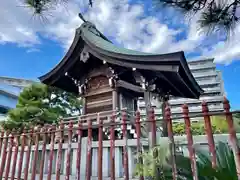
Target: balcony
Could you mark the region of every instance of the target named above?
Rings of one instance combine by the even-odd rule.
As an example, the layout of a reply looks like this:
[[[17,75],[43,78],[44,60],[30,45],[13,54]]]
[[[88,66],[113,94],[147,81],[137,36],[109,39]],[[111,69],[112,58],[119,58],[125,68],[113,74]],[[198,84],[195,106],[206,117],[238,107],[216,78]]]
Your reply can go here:
[[[201,65],[210,63],[213,64],[214,63],[214,59],[200,59],[202,60],[198,60],[188,61],[189,66],[190,65]]]
[[[219,87],[215,87],[213,88],[203,88],[204,92],[204,94],[213,93],[221,92],[222,94],[222,89]]]
[[[217,80],[200,80],[202,81],[197,81],[200,86],[210,86],[208,85],[212,86],[210,85],[216,85],[221,84],[221,82]]]
[[[212,63],[207,63],[203,65],[189,65],[190,70],[193,71],[200,70],[198,71],[205,69],[215,69],[216,67],[216,65]]]
[[[169,103],[172,105],[181,105],[186,103],[189,104],[195,104],[202,103],[202,100],[206,100],[205,101],[210,103],[213,102],[222,102],[223,100],[223,96],[211,96],[207,97],[200,97],[200,100],[192,99],[178,98],[180,99],[169,100]]]
[[[220,80],[219,79],[217,76],[203,76],[201,77],[196,78],[194,79],[198,82],[205,81],[222,81]]]

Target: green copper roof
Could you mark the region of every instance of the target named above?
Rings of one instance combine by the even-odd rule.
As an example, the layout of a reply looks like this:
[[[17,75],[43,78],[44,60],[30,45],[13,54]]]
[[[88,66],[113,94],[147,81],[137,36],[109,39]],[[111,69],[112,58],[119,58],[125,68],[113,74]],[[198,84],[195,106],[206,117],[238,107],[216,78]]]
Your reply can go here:
[[[157,82],[157,88],[162,89],[167,92],[172,91],[173,95],[190,98],[199,98],[199,95],[203,92],[192,75],[186,61],[183,51],[164,54],[157,54],[141,52],[128,49],[116,46],[100,32],[98,30],[92,22],[84,22],[76,31],[75,37],[72,44],[60,63],[51,71],[40,77],[41,81],[46,84],[62,88],[68,91],[78,93],[78,88],[73,79],[82,80],[89,71],[93,68],[97,68],[102,61],[106,61],[109,65],[114,65],[114,68],[119,67],[119,71],[124,68],[132,72],[132,68],[136,68],[142,75]],[[92,55],[88,57],[87,62],[82,60],[81,57],[84,51]],[[66,77],[66,73],[71,75]]]
[[[128,49],[120,47],[115,46],[115,45],[99,36],[96,35],[96,34],[89,30],[85,28],[82,28],[82,31],[87,40],[91,41],[89,42],[91,43],[98,47],[107,51],[117,53],[129,55],[154,55],[150,53],[141,52]]]

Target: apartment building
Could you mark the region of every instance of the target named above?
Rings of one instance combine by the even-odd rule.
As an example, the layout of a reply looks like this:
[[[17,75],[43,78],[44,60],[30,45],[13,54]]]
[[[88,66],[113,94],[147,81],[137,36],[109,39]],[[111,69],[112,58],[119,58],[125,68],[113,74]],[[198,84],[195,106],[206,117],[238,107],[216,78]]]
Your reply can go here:
[[[224,91],[224,84],[221,71],[217,70],[216,68],[216,64],[214,63],[214,59],[202,59],[204,60],[190,61],[188,63],[189,67],[192,73],[196,80],[204,91],[199,100],[194,99],[190,99],[175,97],[170,97],[169,103],[171,107],[172,115],[172,117],[177,117],[181,116],[182,110],[181,106],[185,103],[187,103],[189,107],[189,112],[192,114],[196,114],[201,112],[202,110],[201,103],[203,100],[207,102],[209,106],[209,111],[214,112],[219,111],[223,111],[223,99],[225,94]],[[140,99],[138,105],[141,113],[144,117],[145,113],[145,106],[144,101]],[[156,107],[156,108],[155,112],[161,116],[161,109],[159,108],[159,104],[157,104],[153,100],[152,105]]]

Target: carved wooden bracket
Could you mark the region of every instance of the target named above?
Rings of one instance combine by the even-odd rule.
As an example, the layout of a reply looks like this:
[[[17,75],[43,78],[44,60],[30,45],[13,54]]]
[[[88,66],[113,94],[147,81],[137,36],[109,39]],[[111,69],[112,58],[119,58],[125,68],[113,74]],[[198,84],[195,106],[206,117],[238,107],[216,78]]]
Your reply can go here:
[[[84,62],[85,63],[86,63],[90,56],[87,48],[85,47],[84,47],[80,55],[80,61]]]

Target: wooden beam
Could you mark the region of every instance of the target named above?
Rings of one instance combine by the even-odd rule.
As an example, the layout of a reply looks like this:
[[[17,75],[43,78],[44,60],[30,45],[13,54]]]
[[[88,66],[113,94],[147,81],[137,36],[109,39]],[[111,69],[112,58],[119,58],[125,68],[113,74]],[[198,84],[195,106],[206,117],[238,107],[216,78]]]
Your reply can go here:
[[[112,94],[112,102],[113,108],[112,106],[113,110],[113,111],[117,109],[118,107],[118,93],[116,89],[113,89]]]
[[[137,83],[141,83],[142,82],[141,78],[142,74],[138,71],[133,71],[133,75],[135,80]]]
[[[90,102],[89,103],[87,102],[86,104],[88,109],[89,108],[93,108],[105,106],[110,105],[112,105],[113,100],[111,99],[113,98],[99,101]]]
[[[85,94],[85,98],[86,97],[97,95],[111,92],[112,90],[108,84],[103,86],[99,89],[91,90],[91,92]]]
[[[85,115],[86,113],[87,104],[86,103],[86,97],[82,97],[82,101],[83,105],[82,110],[82,115]]]
[[[175,92],[176,90],[183,98],[184,96],[184,94],[170,81],[168,79],[163,73],[159,72],[158,71],[158,76],[167,82],[168,82],[168,83],[174,90],[175,88]]]
[[[102,65],[102,66],[91,71],[87,74],[87,77],[90,78],[95,77],[101,75],[103,75],[107,77],[111,75],[112,75],[112,73],[107,65]]]
[[[183,86],[184,84],[186,88],[191,92],[193,96],[197,97],[196,93],[194,92],[193,91],[186,83],[178,73],[177,75],[179,78],[180,82],[182,82]]]
[[[179,70],[179,65],[155,65],[141,64],[134,62],[128,61],[124,61],[118,60],[102,54],[99,54],[97,51],[97,49],[91,46],[92,47],[89,47],[89,52],[94,55],[94,56],[111,64],[117,65],[121,67],[131,68],[135,67],[133,68],[144,70],[155,71],[172,72],[178,72]],[[90,43],[88,43],[88,47],[89,46]],[[142,63],[144,63],[143,61]]]
[[[122,80],[118,80],[117,83],[117,87],[121,87],[131,90],[135,92],[142,93],[144,93],[144,89],[142,87],[135,85],[132,84]]]
[[[149,91],[144,91],[144,98],[145,104],[146,116],[146,120],[150,121],[146,124],[148,124],[147,127],[148,132],[151,132],[151,123],[149,117],[149,112],[151,108],[151,95]]]

